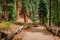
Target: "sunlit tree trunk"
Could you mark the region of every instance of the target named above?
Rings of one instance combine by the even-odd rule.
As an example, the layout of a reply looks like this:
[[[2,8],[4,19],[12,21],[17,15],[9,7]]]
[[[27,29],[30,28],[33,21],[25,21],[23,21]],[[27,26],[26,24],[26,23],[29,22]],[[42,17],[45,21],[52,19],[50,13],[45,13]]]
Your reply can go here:
[[[7,11],[6,7],[7,5],[6,0],[3,1],[4,8],[4,12],[3,12],[5,20],[8,20],[7,15]]]
[[[27,14],[26,9],[24,5],[24,1],[23,3],[24,0],[22,0],[22,13],[24,17],[24,23],[27,23],[28,22],[27,17],[27,15],[26,12]]]
[[[19,0],[17,0],[17,5],[16,3],[17,8],[17,12],[18,14],[17,19],[21,18],[20,17],[20,8],[19,4],[20,4]]]

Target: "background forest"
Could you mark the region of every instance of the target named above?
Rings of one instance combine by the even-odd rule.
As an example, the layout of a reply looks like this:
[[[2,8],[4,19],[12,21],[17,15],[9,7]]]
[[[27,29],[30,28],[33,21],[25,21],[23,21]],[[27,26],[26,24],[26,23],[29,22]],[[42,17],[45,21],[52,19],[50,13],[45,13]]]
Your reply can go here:
[[[51,24],[59,26],[60,24],[60,2],[59,4],[60,0],[0,0],[0,21],[3,21],[1,20],[6,21],[14,21],[12,22],[16,21],[17,22],[16,20],[18,20],[22,14],[22,17],[24,17],[24,23],[27,23],[28,19],[28,18],[32,20],[34,22],[38,21],[39,20],[40,20],[39,24],[40,23],[44,25],[46,25],[48,23],[50,26]]]
[[[44,39],[46,36],[48,37],[45,39],[49,40],[47,39],[49,37],[46,35],[49,35],[50,36],[49,32],[50,32],[54,33],[56,35],[60,36],[60,0],[0,0],[0,39],[5,40],[11,39],[14,35],[15,37],[15,34],[17,34],[22,31],[23,32],[23,33],[20,34],[20,35],[18,35],[19,38],[20,36],[21,35],[22,37],[23,34],[24,33],[24,36],[25,35],[27,34],[25,33],[24,32],[28,32],[27,33],[29,36],[30,37],[31,36],[30,33],[34,34],[34,36],[35,38],[36,35],[35,34],[36,33],[40,34],[38,36],[37,34],[38,37],[37,38],[41,40],[41,37],[43,40],[43,34],[45,36]],[[56,38],[53,40],[57,40],[58,39],[53,36],[53,38]],[[30,29],[30,31],[28,30],[26,29]],[[28,37],[27,35],[26,39]],[[47,30],[49,31],[48,33]],[[32,38],[33,40],[33,35]],[[50,37],[49,38],[51,40]],[[4,31],[1,31],[2,30]]]

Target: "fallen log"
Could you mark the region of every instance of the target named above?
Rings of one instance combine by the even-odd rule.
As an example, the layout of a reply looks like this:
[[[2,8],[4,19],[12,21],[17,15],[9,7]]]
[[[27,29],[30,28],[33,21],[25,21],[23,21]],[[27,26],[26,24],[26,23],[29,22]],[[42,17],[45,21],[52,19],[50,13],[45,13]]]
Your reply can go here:
[[[0,33],[1,34],[1,40],[8,40],[11,39],[17,33],[21,32],[23,28],[23,26],[20,27],[20,26],[16,26],[15,27],[13,26],[11,29],[9,28],[7,30],[1,30]],[[3,35],[4,34],[4,35]],[[3,37],[2,37],[3,36]]]
[[[54,26],[48,26],[50,27],[46,27],[46,31],[47,30],[54,34],[55,35],[60,36],[60,27]]]
[[[21,27],[19,27],[16,29],[11,33],[9,33],[11,34],[7,36],[7,40],[8,40],[14,36],[15,34],[20,32],[21,31],[22,31],[23,26]]]
[[[56,36],[58,34],[59,28],[58,27],[54,27],[52,30],[52,31]]]

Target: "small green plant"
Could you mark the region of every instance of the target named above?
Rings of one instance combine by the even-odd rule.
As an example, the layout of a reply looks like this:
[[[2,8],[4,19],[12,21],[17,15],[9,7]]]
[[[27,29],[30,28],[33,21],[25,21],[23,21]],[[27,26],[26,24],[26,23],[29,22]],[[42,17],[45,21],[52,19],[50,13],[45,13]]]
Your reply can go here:
[[[8,21],[9,22],[4,22],[0,23],[0,29],[4,29],[11,26],[12,23]]]
[[[10,22],[6,22],[6,26],[10,27],[12,23]]]

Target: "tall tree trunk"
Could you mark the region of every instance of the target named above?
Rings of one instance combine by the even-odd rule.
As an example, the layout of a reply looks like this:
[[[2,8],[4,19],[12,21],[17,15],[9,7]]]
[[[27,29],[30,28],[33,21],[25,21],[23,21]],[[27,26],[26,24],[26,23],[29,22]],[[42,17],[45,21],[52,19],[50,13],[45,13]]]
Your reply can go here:
[[[24,5],[24,0],[22,0],[22,13],[24,16],[24,23],[27,23],[28,22],[27,18],[27,14],[25,13],[27,13],[26,10],[25,6]]]
[[[17,12],[18,14],[17,19],[21,18],[20,17],[20,9],[19,2],[20,4],[19,0],[17,0],[17,5],[16,3],[17,7]]]
[[[49,26],[51,26],[51,0],[47,0],[49,1]]]
[[[59,25],[59,18],[58,7],[58,0],[55,0],[55,6],[54,10],[55,18],[54,23],[55,21],[55,25]]]
[[[7,19],[8,21],[7,15],[7,11],[6,7],[7,5],[6,0],[3,1],[4,8],[4,12],[3,13],[6,21]]]

